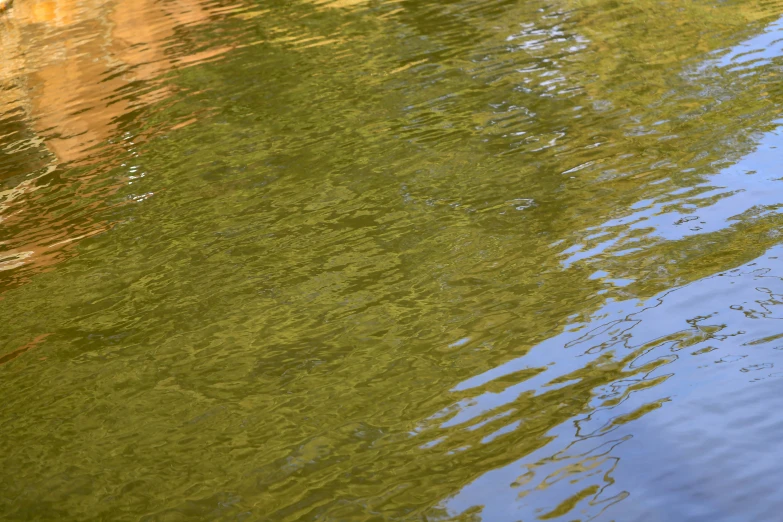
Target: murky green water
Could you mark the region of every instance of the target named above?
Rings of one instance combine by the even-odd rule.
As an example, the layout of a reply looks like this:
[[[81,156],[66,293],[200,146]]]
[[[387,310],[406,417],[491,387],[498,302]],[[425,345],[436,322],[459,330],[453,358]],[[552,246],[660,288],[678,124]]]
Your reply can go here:
[[[783,3],[722,1],[496,0],[274,0],[259,2],[172,0],[18,0],[0,19],[0,518],[7,520],[492,521],[770,521],[779,518],[783,415],[783,134]]]

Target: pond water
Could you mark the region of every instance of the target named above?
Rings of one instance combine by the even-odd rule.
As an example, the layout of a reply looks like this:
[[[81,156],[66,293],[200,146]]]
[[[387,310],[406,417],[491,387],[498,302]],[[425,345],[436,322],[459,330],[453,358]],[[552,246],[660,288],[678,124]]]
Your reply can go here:
[[[606,0],[16,0],[0,17],[0,517],[5,520],[220,521],[770,521],[781,511],[783,395],[783,1]]]

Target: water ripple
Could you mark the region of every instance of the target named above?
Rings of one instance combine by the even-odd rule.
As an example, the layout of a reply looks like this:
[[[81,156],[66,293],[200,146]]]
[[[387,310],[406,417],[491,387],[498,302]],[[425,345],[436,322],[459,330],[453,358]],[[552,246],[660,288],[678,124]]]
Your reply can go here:
[[[777,508],[777,394],[783,361],[780,183],[780,2],[562,0],[557,2],[360,0],[227,1],[17,0],[0,17],[0,321],[1,518],[11,520],[536,520],[774,520]]]

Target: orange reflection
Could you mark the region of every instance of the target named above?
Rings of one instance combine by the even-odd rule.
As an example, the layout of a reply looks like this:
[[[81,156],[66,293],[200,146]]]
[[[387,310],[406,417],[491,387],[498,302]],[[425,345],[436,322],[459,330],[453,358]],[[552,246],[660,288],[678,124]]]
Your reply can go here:
[[[9,353],[0,356],[0,366],[12,360],[26,352],[36,347],[50,335],[48,332],[47,334],[37,335],[33,340],[19,348]]]
[[[24,72],[29,75],[30,111],[36,128],[46,139],[47,145],[62,162],[80,162],[86,159],[91,149],[115,135],[117,118],[140,106],[167,96],[169,90],[150,91],[135,97],[117,96],[133,83],[154,80],[177,65],[184,57],[178,51],[175,38],[177,28],[202,23],[210,18],[210,10],[200,4],[185,0],[170,0],[163,2],[144,0],[114,2],[105,0],[21,0],[8,13],[16,24],[29,33],[24,39],[32,44],[25,49]],[[196,60],[224,52],[225,48],[197,54]]]
[[[187,42],[188,31],[214,17],[217,11],[226,12],[226,8],[187,0],[17,0],[0,18],[0,116],[15,111],[23,113],[26,128],[49,153],[49,166],[36,178],[29,178],[0,193],[0,276],[11,279],[11,286],[24,282],[30,275],[63,259],[65,252],[80,239],[106,230],[106,225],[90,218],[97,201],[104,201],[121,187],[124,180],[109,186],[90,186],[90,180],[106,169],[96,166],[100,154],[104,157],[110,141],[120,133],[120,124],[133,111],[171,95],[174,89],[160,79],[174,68],[199,62],[223,54],[229,47],[194,50]],[[46,178],[62,163],[70,166],[93,165],[83,173],[57,178],[59,192],[82,199],[78,213],[55,211],[63,202],[52,203],[50,191],[37,189],[52,183]],[[8,143],[0,127],[0,148],[8,149],[18,146],[18,142]]]

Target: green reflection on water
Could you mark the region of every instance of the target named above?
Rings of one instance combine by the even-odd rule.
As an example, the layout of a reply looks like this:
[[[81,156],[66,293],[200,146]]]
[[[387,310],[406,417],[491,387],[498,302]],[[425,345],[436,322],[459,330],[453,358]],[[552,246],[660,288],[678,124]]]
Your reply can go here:
[[[613,300],[644,298],[747,262],[778,243],[779,214],[747,213],[710,232],[665,236],[658,226],[605,225],[648,199],[662,202],[661,210],[708,207],[728,194],[696,198],[710,189],[708,178],[753,151],[763,133],[773,131],[781,94],[776,60],[753,68],[707,67],[716,54],[764,31],[780,15],[780,7],[734,2],[602,2],[276,2],[245,6],[165,45],[182,40],[195,50],[229,47],[210,62],[169,70],[155,80],[169,89],[164,98],[119,116],[115,133],[82,164],[62,162],[36,180],[34,208],[40,234],[65,226],[77,240],[49,263],[21,265],[2,272],[2,431],[0,511],[9,519],[202,520],[436,520],[452,517],[442,503],[480,475],[529,455],[553,439],[551,430],[589,413],[602,386],[650,373],[664,361],[629,367],[645,349],[606,354],[535,392],[524,392],[466,426],[443,423],[478,392],[457,389],[460,383],[517,357]],[[533,378],[569,354],[565,349],[544,363],[483,384],[479,390],[496,393]],[[599,489],[574,487],[538,517],[565,519]],[[647,405],[614,421],[628,424],[669,400],[653,392]],[[17,186],[27,169],[43,168],[18,154],[8,187]],[[29,221],[6,226],[1,239],[11,244],[29,232]],[[667,380],[659,377],[622,392],[653,389]],[[569,253],[595,251],[570,263]]]

